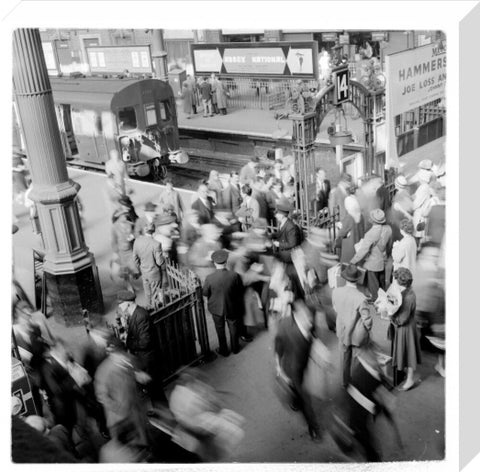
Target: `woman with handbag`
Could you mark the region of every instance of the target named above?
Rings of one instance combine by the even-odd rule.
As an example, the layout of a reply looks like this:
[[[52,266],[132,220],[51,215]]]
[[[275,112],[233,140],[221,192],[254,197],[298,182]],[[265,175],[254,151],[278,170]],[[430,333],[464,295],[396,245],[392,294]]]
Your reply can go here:
[[[385,265],[387,260],[391,253],[392,230],[390,226],[386,224],[385,212],[377,208],[370,212],[370,218],[372,226],[358,245],[355,256],[350,261],[351,264],[357,264],[363,262],[363,268],[367,270],[367,283],[373,302],[377,299],[379,288],[385,289]]]
[[[416,295],[411,287],[413,279],[411,272],[408,268],[401,267],[393,274],[402,292],[402,303],[399,309],[391,318],[391,324],[389,328],[389,338],[392,339],[392,364],[394,372],[407,370],[407,377],[405,381],[398,389],[404,391],[411,389],[414,385],[414,374],[417,364],[421,363],[421,354],[419,338],[417,332],[415,313],[416,311]]]

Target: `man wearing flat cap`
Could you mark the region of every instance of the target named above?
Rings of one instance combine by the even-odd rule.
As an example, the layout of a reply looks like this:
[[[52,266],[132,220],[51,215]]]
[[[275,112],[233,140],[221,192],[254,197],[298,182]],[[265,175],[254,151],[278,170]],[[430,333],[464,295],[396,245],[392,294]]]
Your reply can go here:
[[[157,292],[161,289],[164,278],[165,266],[165,260],[163,256],[161,244],[152,237],[155,232],[155,225],[151,223],[145,227],[145,234],[136,239],[133,246],[133,257],[136,266],[141,273],[147,306],[149,309],[155,308],[155,299]]]
[[[357,287],[357,282],[360,277],[360,270],[353,264],[348,264],[341,273],[346,282],[345,286],[335,288],[332,293],[332,305],[337,314],[336,323],[336,334],[340,344],[340,348],[343,355],[343,379],[342,383],[345,389],[350,382],[353,351],[353,346],[358,347],[361,343],[354,334],[355,324],[362,323],[365,330],[369,331],[372,326],[372,320],[369,307],[365,295],[360,292]]]
[[[354,256],[350,262],[353,264],[363,263],[363,268],[367,270],[367,283],[373,302],[377,299],[379,287],[385,289],[385,265],[388,258],[391,254],[392,246],[392,229],[386,222],[385,213],[381,210],[377,208],[370,212],[370,218],[372,226],[359,243]]]
[[[203,295],[208,299],[208,309],[213,318],[219,342],[219,346],[218,353],[223,356],[228,356],[229,353],[225,333],[225,319],[228,325],[230,336],[230,345],[231,351],[235,354],[239,352],[239,338],[242,319],[244,312],[244,286],[240,275],[233,271],[226,268],[228,256],[228,252],[224,250],[217,250],[212,255],[212,260],[216,268],[215,272],[208,275],[203,285]]]

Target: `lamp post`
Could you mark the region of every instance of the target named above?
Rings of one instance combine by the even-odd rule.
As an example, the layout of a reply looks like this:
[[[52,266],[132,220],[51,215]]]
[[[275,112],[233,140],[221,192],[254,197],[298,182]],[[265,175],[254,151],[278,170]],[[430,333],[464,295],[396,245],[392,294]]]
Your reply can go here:
[[[164,45],[163,30],[159,29],[153,30],[152,51],[151,53],[154,65],[155,71],[155,77],[161,80],[166,82],[168,78],[167,53]]]
[[[80,185],[69,179],[56,116],[50,82],[42,50],[41,38],[38,29],[20,28],[13,32],[13,82],[16,101],[30,167],[33,186],[30,198],[36,203],[44,242],[45,255],[43,268],[54,315],[69,324],[79,322],[83,307],[92,312],[103,312],[103,301],[94,258],[86,246],[80,220],[76,198]]]

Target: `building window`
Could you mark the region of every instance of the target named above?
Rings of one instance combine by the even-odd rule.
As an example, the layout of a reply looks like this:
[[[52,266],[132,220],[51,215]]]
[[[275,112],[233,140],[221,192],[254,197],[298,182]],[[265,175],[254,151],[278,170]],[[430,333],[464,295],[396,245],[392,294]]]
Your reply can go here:
[[[137,122],[135,110],[133,107],[127,107],[118,111],[118,115],[119,125],[119,129],[122,131],[127,131],[132,130],[137,128]]]

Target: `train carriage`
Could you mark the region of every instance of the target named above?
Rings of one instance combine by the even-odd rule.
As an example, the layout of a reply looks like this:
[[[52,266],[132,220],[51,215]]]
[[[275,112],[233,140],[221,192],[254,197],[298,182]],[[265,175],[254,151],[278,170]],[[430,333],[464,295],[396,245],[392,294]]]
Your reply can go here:
[[[169,84],[156,79],[116,78],[89,77],[87,78],[51,78],[52,90],[62,139],[67,157],[74,157],[94,167],[104,164],[108,160],[110,151],[116,149],[126,163],[130,175],[143,177],[149,175],[155,180],[163,178],[166,172],[166,167],[171,160],[178,160],[181,156],[180,151],[175,98]]]

